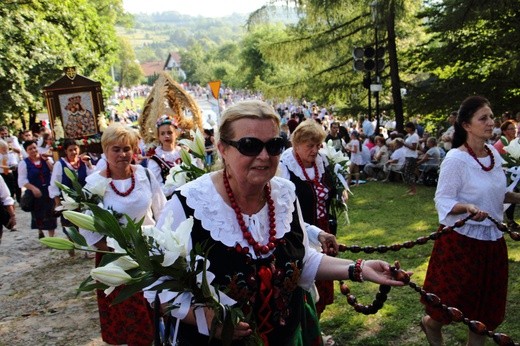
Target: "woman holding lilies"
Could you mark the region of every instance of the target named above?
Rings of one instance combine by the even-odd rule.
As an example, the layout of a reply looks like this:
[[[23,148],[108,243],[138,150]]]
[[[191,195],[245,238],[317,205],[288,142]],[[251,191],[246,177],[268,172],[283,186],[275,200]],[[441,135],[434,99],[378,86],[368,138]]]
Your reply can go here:
[[[137,222],[143,218],[143,225],[155,225],[155,219],[161,211],[166,201],[160,185],[153,174],[141,165],[131,164],[134,155],[139,152],[138,144],[139,140],[139,133],[132,128],[117,124],[112,124],[104,131],[101,139],[101,143],[107,162],[105,170],[97,171],[86,178],[85,190],[92,191],[103,191],[103,205],[105,209],[111,210],[115,213],[125,214]],[[113,292],[108,296],[102,291],[98,289],[97,294],[102,337],[104,341],[110,344],[149,345],[153,342],[153,321],[150,309],[142,293],[138,293],[121,303],[115,305],[111,305],[112,300],[117,296],[118,292]],[[111,243],[101,234],[82,230],[81,232],[89,245],[94,246],[101,251],[112,251]],[[99,252],[96,257],[96,267],[100,263],[102,256]],[[123,218],[119,222],[127,222]]]
[[[358,280],[362,279],[390,285],[404,285],[391,278],[389,265],[382,261],[352,261],[326,256],[310,248],[294,186],[289,180],[275,176],[281,154],[284,148],[284,141],[280,136],[280,118],[271,106],[259,100],[241,101],[226,109],[221,119],[217,147],[223,161],[223,169],[205,175],[180,187],[167,203],[158,223],[158,227],[170,225],[172,233],[182,221],[192,216],[194,221],[188,248],[199,246],[210,250],[206,254],[209,261],[208,271],[216,275],[211,284],[228,295],[250,320],[242,320],[235,325],[230,336],[235,341],[232,345],[244,345],[253,333],[266,345],[318,345],[322,342],[317,325],[301,327],[306,320],[304,305],[304,291],[312,287],[315,279],[325,280],[348,279],[350,268],[360,274],[350,278]],[[222,345],[222,324],[213,325],[214,311],[207,307],[197,309],[193,307],[187,311],[172,309],[171,314],[180,320],[177,338],[178,345],[207,345],[209,340],[208,329],[215,333],[211,345]],[[175,292],[163,292],[160,296],[161,302],[166,303],[176,296]]]
[[[49,187],[49,195],[54,201],[55,211],[59,212],[61,209],[61,192],[59,188],[56,184],[56,181],[72,189],[72,183],[65,173],[65,168],[75,172],[78,177],[78,181],[83,187],[86,183],[85,178],[94,171],[94,166],[91,164],[90,157],[84,154],[80,156],[80,149],[74,139],[64,139],[62,147],[66,156],[60,158],[55,164],[54,164]],[[65,228],[73,226],[73,224],[62,216],[60,219],[64,234],[68,235]],[[70,250],[69,254],[74,257],[74,250]]]

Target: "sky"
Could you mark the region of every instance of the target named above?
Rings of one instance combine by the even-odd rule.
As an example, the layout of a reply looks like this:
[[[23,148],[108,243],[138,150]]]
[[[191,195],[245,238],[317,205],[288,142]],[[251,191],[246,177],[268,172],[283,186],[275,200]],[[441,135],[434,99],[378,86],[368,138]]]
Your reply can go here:
[[[216,17],[222,17],[235,13],[248,14],[256,10],[266,4],[268,0],[123,0],[124,9],[128,12],[133,13],[150,13],[171,11],[175,11],[184,14],[193,16]]]

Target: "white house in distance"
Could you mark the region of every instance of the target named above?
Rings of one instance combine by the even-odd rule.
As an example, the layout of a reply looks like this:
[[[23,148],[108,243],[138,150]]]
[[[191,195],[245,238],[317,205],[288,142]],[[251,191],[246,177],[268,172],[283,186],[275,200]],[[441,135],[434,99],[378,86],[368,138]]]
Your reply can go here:
[[[170,52],[167,57],[166,61],[154,61],[142,63],[140,65],[145,76],[148,80],[150,85],[156,80],[158,76],[161,71],[172,71],[177,74],[179,81],[183,81],[186,77],[186,73],[182,70],[181,65],[181,59],[180,55],[176,52]]]

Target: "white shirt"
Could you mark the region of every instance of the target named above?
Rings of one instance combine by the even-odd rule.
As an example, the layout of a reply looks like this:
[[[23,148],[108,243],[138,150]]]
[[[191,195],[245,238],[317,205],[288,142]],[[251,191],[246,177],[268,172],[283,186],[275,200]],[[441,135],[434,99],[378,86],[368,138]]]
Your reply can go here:
[[[103,204],[106,209],[112,209],[120,213],[126,214],[132,219],[138,221],[144,217],[143,225],[154,225],[160,214],[165,204],[166,199],[160,188],[160,185],[152,174],[146,174],[146,168],[139,165],[133,165],[135,172],[135,188],[129,195],[124,197],[117,195],[111,187],[107,185],[103,198]],[[100,171],[97,171],[87,177],[84,189],[89,190],[92,186],[96,186],[107,182],[107,178],[100,175]],[[103,234],[88,231],[80,229],[80,233],[85,237],[88,245],[93,245],[103,238]],[[131,186],[131,178],[121,180],[111,180],[119,191],[127,191]],[[122,222],[126,221],[123,218]]]
[[[448,152],[442,163],[435,198],[435,202],[441,224],[448,226],[453,226],[455,222],[467,216],[469,214],[450,214],[450,212],[457,203],[470,203],[475,205],[481,210],[485,211],[492,217],[500,222],[503,220],[503,204],[506,191],[506,177],[500,163],[502,159],[494,147],[487,145],[491,150],[494,156],[495,162],[494,168],[488,172],[484,171],[476,161],[467,152],[457,149],[453,149]],[[475,239],[486,240],[496,240],[504,236],[488,218],[487,219],[481,222],[470,220],[461,228],[455,228],[456,232]],[[490,166],[490,156],[478,159],[485,166]]]
[[[0,200],[2,201],[2,205],[5,206],[14,205],[14,200],[11,196],[11,195],[10,191],[3,178],[0,175]]]
[[[405,144],[410,145],[419,143],[419,135],[415,132],[412,134],[407,136],[405,140]],[[405,153],[405,157],[416,158],[418,157],[417,149],[413,150],[405,146],[404,147]]]

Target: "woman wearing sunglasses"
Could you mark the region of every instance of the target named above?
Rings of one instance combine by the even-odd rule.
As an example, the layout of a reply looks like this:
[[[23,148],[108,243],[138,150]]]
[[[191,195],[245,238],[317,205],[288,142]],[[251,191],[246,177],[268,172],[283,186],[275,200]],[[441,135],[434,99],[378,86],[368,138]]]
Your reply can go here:
[[[240,102],[226,109],[221,119],[217,147],[223,163],[223,169],[205,175],[180,187],[166,205],[159,219],[158,227],[165,227],[168,223],[173,233],[181,222],[191,216],[195,219],[188,247],[203,246],[210,263],[208,270],[216,276],[211,283],[229,295],[250,319],[240,321],[233,330],[234,346],[248,343],[246,339],[254,333],[262,339],[264,345],[276,345],[315,344],[310,340],[320,340],[318,326],[301,328],[301,324],[305,318],[304,291],[311,288],[315,279],[325,280],[344,279],[350,278],[359,281],[363,278],[370,281],[399,286],[403,283],[391,279],[389,265],[382,261],[354,261],[325,256],[310,248],[294,186],[289,180],[275,176],[283,146],[283,140],[279,137],[280,121],[273,108],[264,102],[256,100]],[[204,314],[196,313],[193,306],[189,311],[171,310],[171,314],[180,321],[176,342],[180,345],[208,345],[209,336],[200,331],[209,329],[215,332],[216,340],[212,340],[212,345],[220,345],[222,329],[220,325],[213,326],[213,311],[204,307]],[[164,303],[176,296],[176,292],[163,292],[160,297]]]

